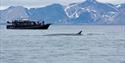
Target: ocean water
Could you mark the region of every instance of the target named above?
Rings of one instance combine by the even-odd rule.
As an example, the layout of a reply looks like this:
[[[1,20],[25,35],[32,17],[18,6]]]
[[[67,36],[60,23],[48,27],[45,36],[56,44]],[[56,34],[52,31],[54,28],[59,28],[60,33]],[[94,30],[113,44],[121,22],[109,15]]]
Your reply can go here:
[[[125,26],[123,25],[51,25],[49,29],[47,30],[9,30],[4,27],[6,26],[1,25],[0,28],[0,63],[125,63]],[[47,36],[45,35],[51,34],[72,33],[76,33],[80,31],[81,30],[83,31],[81,36],[65,36],[67,35],[60,36],[62,35],[54,36]]]

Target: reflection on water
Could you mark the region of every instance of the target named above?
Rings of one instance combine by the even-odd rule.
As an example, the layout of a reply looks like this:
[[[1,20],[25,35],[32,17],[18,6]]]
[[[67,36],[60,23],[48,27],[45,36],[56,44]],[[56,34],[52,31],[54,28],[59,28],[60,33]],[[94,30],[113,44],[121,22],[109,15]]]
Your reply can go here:
[[[9,30],[5,29],[5,26],[1,26],[0,29],[0,62],[3,63],[125,63],[125,26],[98,26],[92,25],[94,26],[86,25],[82,26],[76,25],[53,25],[47,30]],[[61,36],[45,36],[43,35],[52,34],[61,34],[61,33],[65,34],[76,33],[80,31],[80,30],[84,30],[83,31],[81,36],[74,36],[70,35],[70,36],[65,35]]]

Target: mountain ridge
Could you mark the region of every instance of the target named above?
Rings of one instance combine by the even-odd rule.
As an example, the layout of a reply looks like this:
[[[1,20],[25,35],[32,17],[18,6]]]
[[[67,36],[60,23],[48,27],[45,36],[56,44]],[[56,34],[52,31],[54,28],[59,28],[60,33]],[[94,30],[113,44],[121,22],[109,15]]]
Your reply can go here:
[[[125,4],[114,5],[107,3],[101,3],[95,0],[87,0],[84,2],[78,3],[74,3],[67,5],[69,6],[64,6],[60,4],[55,4],[49,5],[45,7],[36,8],[32,8],[28,9],[24,7],[20,6],[14,7],[16,6],[12,6],[4,10],[0,10],[0,23],[3,23],[7,21],[11,21],[15,19],[26,18],[30,19],[31,20],[43,21],[44,19],[44,21],[56,24],[107,24],[105,25],[110,24],[121,24],[125,25],[125,13],[124,15],[125,8]]]

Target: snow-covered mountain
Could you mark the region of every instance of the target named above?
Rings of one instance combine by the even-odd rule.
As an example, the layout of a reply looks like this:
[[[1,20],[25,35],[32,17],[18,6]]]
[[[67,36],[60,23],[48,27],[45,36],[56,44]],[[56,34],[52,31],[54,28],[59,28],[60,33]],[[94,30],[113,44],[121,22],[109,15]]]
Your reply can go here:
[[[109,4],[97,2],[96,0],[89,0],[85,1],[86,2],[76,4],[70,5],[65,8],[66,13],[68,16],[70,18],[74,20],[74,22],[77,21],[78,23],[82,23],[97,24],[115,24],[114,21],[115,21],[114,18],[115,18],[119,15],[119,11],[116,7],[112,6]]]
[[[53,4],[45,7],[37,8],[33,8],[29,9],[19,6],[16,7],[12,6],[4,10],[0,10],[0,23],[3,22],[10,21],[16,19],[25,18],[29,18],[31,20],[36,20],[40,21],[45,20],[43,21],[50,22],[56,24],[124,24],[125,26],[125,4],[121,4],[115,5],[107,3],[102,3],[98,2],[95,0],[86,0],[85,2],[77,3],[73,3],[67,6],[63,6],[59,4]]]
[[[38,20],[42,21],[43,20],[47,22],[58,23],[67,23],[65,22],[68,17],[67,16],[65,13],[64,8],[62,5],[58,4],[52,4],[54,5],[45,6],[47,7],[37,8],[31,8],[29,11],[29,15],[31,20]]]
[[[24,18],[28,18],[29,17],[27,13],[28,11],[28,9],[21,6],[15,6],[17,7],[12,6],[4,10],[1,10],[0,13],[0,23],[5,23],[6,21],[10,21],[16,19]]]
[[[125,14],[125,4],[120,4],[116,5],[116,7],[121,13]]]
[[[125,4],[118,4],[120,5],[116,5],[116,7],[119,11],[119,13],[116,17],[115,19],[114,17],[115,22],[113,23],[120,24],[125,24]]]

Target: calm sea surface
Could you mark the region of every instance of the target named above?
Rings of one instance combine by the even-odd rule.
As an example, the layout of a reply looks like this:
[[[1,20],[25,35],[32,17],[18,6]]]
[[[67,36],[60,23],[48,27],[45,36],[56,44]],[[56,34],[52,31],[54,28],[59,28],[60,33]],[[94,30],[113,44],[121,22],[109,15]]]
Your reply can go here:
[[[125,63],[125,26],[123,25],[97,25],[99,26],[93,25],[51,25],[48,30],[7,30],[5,26],[1,25],[0,26],[0,63]],[[51,34],[72,33],[76,33],[80,31],[81,30],[83,31],[81,36],[60,36],[62,35],[54,36],[47,36],[45,35]]]

